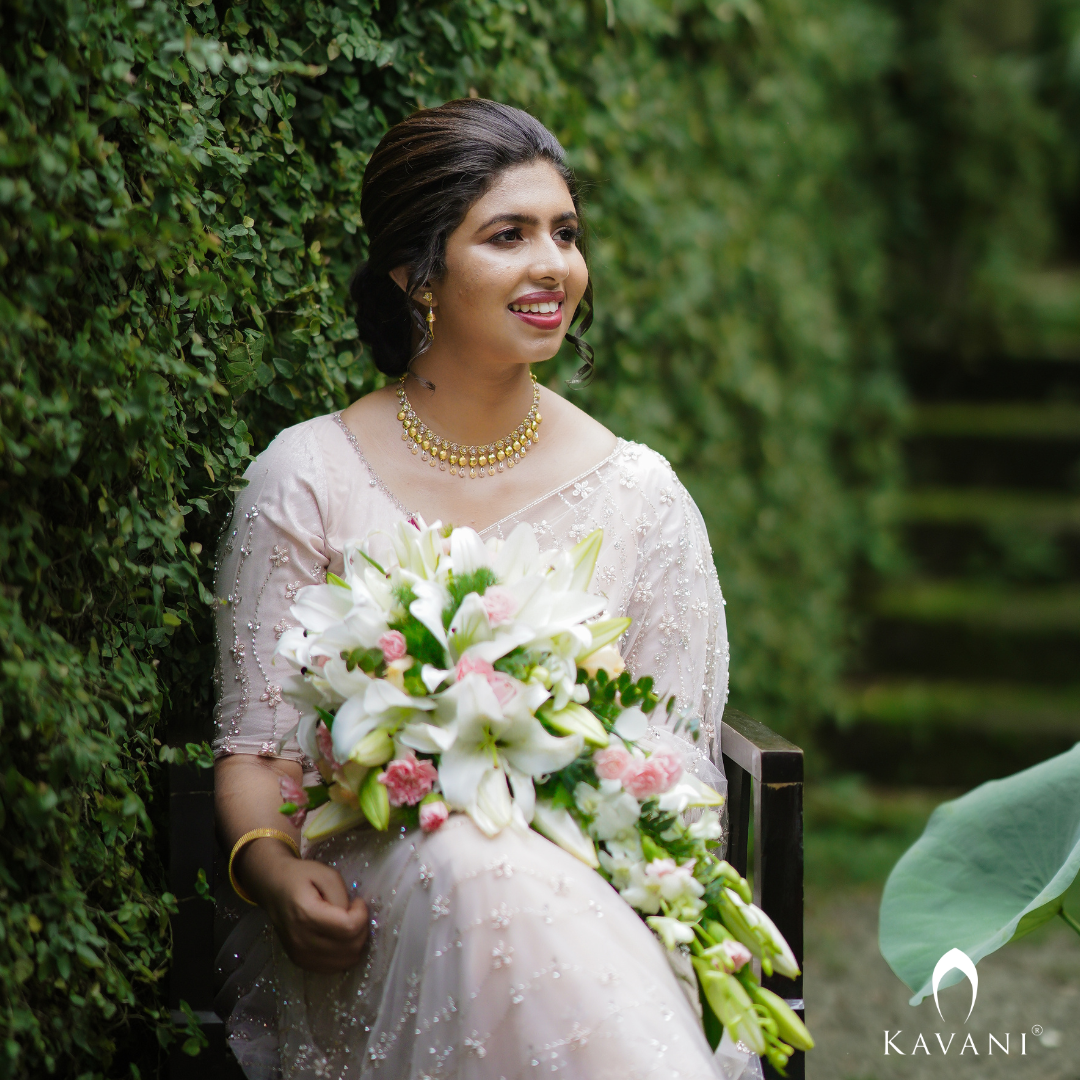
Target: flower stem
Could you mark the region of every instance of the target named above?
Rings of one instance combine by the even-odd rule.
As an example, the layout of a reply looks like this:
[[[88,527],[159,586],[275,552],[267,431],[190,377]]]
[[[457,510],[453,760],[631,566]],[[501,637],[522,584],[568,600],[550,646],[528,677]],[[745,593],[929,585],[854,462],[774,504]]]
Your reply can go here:
[[[1058,913],[1067,924],[1080,936],[1080,923],[1066,912],[1062,906]]]

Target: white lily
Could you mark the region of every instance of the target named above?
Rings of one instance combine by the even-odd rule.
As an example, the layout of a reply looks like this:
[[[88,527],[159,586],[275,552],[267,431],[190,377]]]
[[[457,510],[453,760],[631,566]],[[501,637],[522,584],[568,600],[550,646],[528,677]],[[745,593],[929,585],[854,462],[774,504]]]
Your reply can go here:
[[[444,585],[438,582],[422,580],[417,580],[411,584],[416,597],[409,608],[410,613],[426,627],[445,649],[447,645],[447,632],[442,623],[442,612],[450,601],[450,597]]]
[[[575,802],[580,811],[592,818],[589,828],[590,835],[601,841],[618,840],[636,832],[635,827],[640,815],[640,805],[634,797],[624,790],[619,780],[601,780],[598,788],[584,782],[578,783],[574,791]]]
[[[680,913],[696,915],[703,907],[698,898],[704,893],[704,886],[693,877],[693,861],[678,865],[670,857],[631,867],[629,886],[621,890],[621,894],[631,906],[646,914],[656,914],[660,909],[662,900],[668,904],[670,909],[678,909]]]
[[[342,762],[349,760],[365,738],[377,729],[382,729],[389,736],[410,720],[419,720],[424,714],[433,710],[436,706],[430,699],[411,697],[384,680],[369,679],[365,690],[349,698],[339,709],[335,717],[331,733],[335,757]]]
[[[512,714],[505,715],[492,689],[481,675],[469,674],[440,696],[440,707],[453,702],[455,717],[448,726],[454,732],[454,741],[442,753],[439,768],[440,785],[449,805],[467,812],[484,832],[493,836],[510,821],[512,809],[509,797],[501,798],[508,779],[514,784],[515,798],[527,822],[533,817],[533,777],[561,770],[578,756],[584,744],[580,736],[554,737],[529,713],[523,694],[515,695]]]
[[[645,921],[660,937],[667,949],[674,950],[680,945],[689,944],[695,940],[695,934],[692,926],[678,919],[667,916],[648,916]]]
[[[342,621],[353,608],[353,592],[333,585],[317,584],[299,589],[290,613],[304,629],[310,633],[320,633],[329,627]]]
[[[528,577],[538,576],[544,573],[545,565],[534,532],[528,524],[521,523],[511,533],[504,543],[491,545],[491,566],[502,585],[510,587]]]
[[[723,834],[719,816],[715,811],[705,810],[697,821],[690,824],[687,829],[688,835],[693,839],[706,841],[720,839]]]
[[[441,522],[437,521],[429,527],[421,518],[417,518],[415,524],[399,520],[390,536],[400,569],[425,580],[434,580],[440,569],[440,564],[445,562]]]

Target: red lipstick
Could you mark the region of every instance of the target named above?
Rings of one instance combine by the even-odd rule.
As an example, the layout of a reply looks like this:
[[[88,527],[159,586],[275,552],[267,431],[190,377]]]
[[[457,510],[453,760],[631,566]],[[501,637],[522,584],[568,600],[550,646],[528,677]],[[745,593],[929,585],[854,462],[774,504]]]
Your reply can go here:
[[[564,291],[535,291],[518,297],[508,306],[511,313],[524,322],[543,330],[556,330],[562,325],[565,295]],[[515,308],[526,308],[532,306],[541,306],[548,310],[537,311],[515,310]]]

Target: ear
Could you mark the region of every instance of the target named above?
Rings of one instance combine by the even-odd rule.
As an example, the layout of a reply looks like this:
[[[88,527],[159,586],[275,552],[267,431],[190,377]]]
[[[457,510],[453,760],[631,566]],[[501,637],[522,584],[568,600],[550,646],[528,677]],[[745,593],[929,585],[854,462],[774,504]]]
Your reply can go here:
[[[389,275],[396,285],[404,292],[408,285],[409,271],[408,267],[403,265],[395,268],[390,271]],[[424,294],[429,290],[429,286],[425,284],[418,289],[413,298],[418,303],[427,303],[423,299]],[[438,301],[433,292],[433,306],[438,306]]]

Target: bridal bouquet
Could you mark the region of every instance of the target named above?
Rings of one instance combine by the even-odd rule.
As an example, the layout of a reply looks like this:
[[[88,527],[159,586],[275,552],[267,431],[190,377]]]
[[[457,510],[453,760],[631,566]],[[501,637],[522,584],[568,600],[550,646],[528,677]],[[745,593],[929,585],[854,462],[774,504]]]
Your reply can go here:
[[[630,619],[598,619],[605,602],[587,591],[603,537],[599,529],[568,550],[542,552],[530,527],[520,524],[506,541],[482,541],[474,530],[411,521],[396,524],[382,564],[373,557],[371,539],[346,545],[344,577],[299,590],[292,613],[300,625],[283,633],[276,653],[294,669],[282,690],[304,713],[296,734],[301,747],[316,763],[323,782],[305,787],[282,781],[283,809],[313,843],[365,822],[384,831],[392,821],[432,832],[460,811],[489,836],[512,824],[533,828],[605,876],[662,940],[675,969],[732,1036],[782,1070],[793,1050],[813,1047],[808,1031],[782,999],[759,985],[750,962],[755,956],[766,974],[798,975],[793,953],[772,922],[753,904],[746,880],[710,849],[722,835],[717,812],[724,797],[685,769],[679,738],[651,727],[648,716],[661,704],[649,676],[631,680],[614,645],[630,624]],[[676,721],[696,737],[696,719],[680,717]],[[700,811],[696,822],[683,820],[690,809]]]

